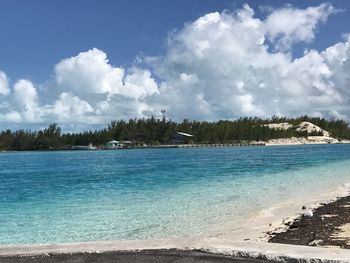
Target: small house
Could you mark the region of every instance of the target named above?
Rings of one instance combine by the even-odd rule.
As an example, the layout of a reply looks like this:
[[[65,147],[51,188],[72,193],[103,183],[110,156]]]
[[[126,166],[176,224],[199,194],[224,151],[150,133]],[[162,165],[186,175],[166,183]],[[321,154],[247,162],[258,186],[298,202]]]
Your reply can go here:
[[[181,132],[177,132],[171,136],[170,142],[173,144],[187,144],[192,143],[193,135],[187,133]]]
[[[106,143],[104,148],[107,149],[120,149],[124,147],[124,144],[122,142],[114,140],[110,141]]]

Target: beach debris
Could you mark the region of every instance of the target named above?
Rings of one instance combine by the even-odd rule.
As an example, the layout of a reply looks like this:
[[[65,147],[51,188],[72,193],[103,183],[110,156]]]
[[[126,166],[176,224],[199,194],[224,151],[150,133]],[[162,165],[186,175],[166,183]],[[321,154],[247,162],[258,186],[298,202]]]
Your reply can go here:
[[[307,245],[316,247],[319,246],[324,246],[328,247],[331,246],[350,249],[350,209],[346,206],[350,204],[350,195],[338,198],[334,201],[325,203],[312,210],[309,206],[305,209],[301,210],[301,216],[294,219],[293,223],[284,231],[270,236],[269,242],[278,243],[283,243],[299,245]]]
[[[293,222],[292,221],[288,221],[284,223],[287,227],[288,226],[292,225]]]
[[[310,246],[320,246],[322,244],[323,240],[319,239],[316,239],[307,244]]]
[[[304,212],[303,215],[304,216],[308,217],[312,217],[313,215],[313,211],[312,210],[308,210]]]
[[[305,210],[307,207],[306,206],[302,206],[302,210]]]
[[[290,230],[297,229],[301,226],[300,225],[299,221],[296,221],[292,223],[289,227]]]
[[[321,219],[329,218],[333,217],[337,217],[339,215],[331,214],[324,214],[326,215],[321,215]]]

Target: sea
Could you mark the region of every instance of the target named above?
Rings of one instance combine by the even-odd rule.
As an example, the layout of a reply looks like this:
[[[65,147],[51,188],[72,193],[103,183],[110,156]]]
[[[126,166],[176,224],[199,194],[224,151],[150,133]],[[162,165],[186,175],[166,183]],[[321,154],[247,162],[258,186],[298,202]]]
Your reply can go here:
[[[130,240],[206,236],[209,230],[222,224],[245,217],[249,214],[289,200],[323,192],[333,187],[350,182],[350,144],[337,144],[335,145],[310,145],[255,147],[187,148],[78,151],[44,151],[0,153],[0,244],[60,243],[103,240]]]

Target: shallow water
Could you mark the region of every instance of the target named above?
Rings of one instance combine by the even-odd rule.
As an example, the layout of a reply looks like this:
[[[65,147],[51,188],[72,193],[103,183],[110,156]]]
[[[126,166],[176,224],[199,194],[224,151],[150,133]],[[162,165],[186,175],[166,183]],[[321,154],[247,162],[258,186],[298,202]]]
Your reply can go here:
[[[294,198],[305,196],[312,193],[325,191],[331,187],[350,181],[350,144],[346,145],[317,145],[260,147],[169,149],[159,149],[100,151],[24,152],[0,154],[0,244],[63,242],[100,240],[188,237],[206,235],[211,228],[229,220],[242,218],[254,211]]]

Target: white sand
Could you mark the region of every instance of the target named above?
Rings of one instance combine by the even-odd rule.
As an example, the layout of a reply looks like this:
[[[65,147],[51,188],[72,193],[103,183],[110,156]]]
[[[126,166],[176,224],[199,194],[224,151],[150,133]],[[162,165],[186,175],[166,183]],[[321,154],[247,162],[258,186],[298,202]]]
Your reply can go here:
[[[273,139],[269,140],[266,144],[266,146],[285,145],[294,145],[313,144],[332,144],[345,143],[336,139],[331,137],[325,136],[309,136],[307,137],[295,137],[287,138]]]
[[[331,236],[333,240],[339,240],[346,241],[347,245],[350,245],[350,223],[347,223],[337,228],[338,231]]]
[[[284,138],[272,139],[266,142],[266,146],[277,145],[291,145],[314,144],[325,144],[346,143],[350,143],[345,140],[339,140],[335,138],[331,137],[330,133],[316,125],[309,122],[301,122],[296,128],[297,131],[306,131],[309,135],[313,132],[319,132],[323,134],[320,136],[295,137],[288,138]],[[273,123],[265,125],[271,129],[284,130],[290,129],[294,126],[288,123]]]
[[[238,242],[246,241],[261,242],[265,242],[269,239],[266,233],[271,231],[278,232],[284,231],[287,227],[285,223],[292,221],[303,213],[302,207],[305,206],[309,209],[314,209],[320,206],[321,203],[327,203],[339,197],[350,195],[350,184],[344,184],[344,185],[331,189],[327,192],[310,196],[301,197],[297,199],[290,200],[256,212],[257,213],[252,214],[241,220],[232,220],[223,226],[219,226],[212,231],[212,236]]]
[[[293,125],[289,123],[285,122],[286,123],[276,123],[266,124],[265,126],[269,127],[270,129],[283,130],[287,130],[293,127]]]
[[[310,122],[302,122],[298,125],[295,126],[289,123],[285,122],[283,123],[274,123],[266,124],[265,126],[269,127],[270,129],[283,130],[287,130],[292,128],[295,127],[297,131],[307,131],[310,135],[310,133],[315,132],[323,133],[323,137],[324,136],[330,137],[330,133],[329,132]]]

